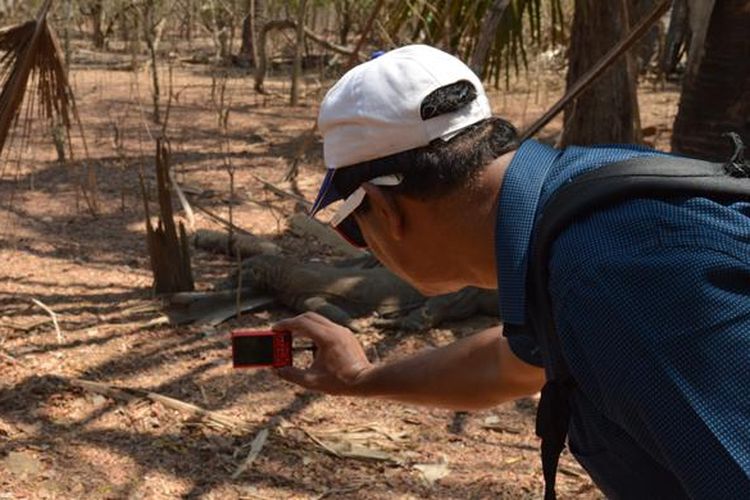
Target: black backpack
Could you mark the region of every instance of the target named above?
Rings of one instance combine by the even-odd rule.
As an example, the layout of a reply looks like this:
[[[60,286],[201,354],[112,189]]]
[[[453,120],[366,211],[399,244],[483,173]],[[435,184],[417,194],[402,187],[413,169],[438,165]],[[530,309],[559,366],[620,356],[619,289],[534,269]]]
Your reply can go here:
[[[641,198],[669,198],[681,196],[696,196],[719,200],[750,200],[750,165],[744,159],[744,146],[737,134],[729,134],[736,148],[731,159],[723,164],[685,158],[657,156],[640,157],[611,164],[576,177],[568,184],[556,191],[545,205],[534,229],[527,278],[528,307],[527,320],[541,349],[547,380],[543,388],[537,412],[536,433],[542,440],[541,452],[545,487],[545,500],[555,500],[555,480],[560,455],[565,445],[570,419],[569,398],[575,386],[556,337],[553,312],[548,291],[548,264],[552,245],[557,237],[569,224],[590,212],[628,199]]]

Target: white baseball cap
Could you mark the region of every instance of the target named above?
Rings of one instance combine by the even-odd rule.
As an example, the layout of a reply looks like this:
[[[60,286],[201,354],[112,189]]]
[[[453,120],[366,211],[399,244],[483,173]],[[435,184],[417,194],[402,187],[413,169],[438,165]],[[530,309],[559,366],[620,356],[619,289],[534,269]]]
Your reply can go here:
[[[463,129],[491,116],[489,103],[480,80],[463,62],[451,55],[427,45],[410,45],[393,50],[351,69],[328,91],[321,105],[318,121],[318,127],[323,137],[325,163],[328,170],[310,214],[312,215],[334,202],[347,199],[332,221],[334,226],[349,216],[363,200],[365,194],[360,187],[353,193],[339,194],[332,182],[337,169],[426,146],[435,139],[448,140]],[[456,111],[425,113],[424,99],[437,90],[463,81],[469,83],[476,96]],[[382,185],[394,185],[400,182],[400,176],[390,175],[364,181]]]

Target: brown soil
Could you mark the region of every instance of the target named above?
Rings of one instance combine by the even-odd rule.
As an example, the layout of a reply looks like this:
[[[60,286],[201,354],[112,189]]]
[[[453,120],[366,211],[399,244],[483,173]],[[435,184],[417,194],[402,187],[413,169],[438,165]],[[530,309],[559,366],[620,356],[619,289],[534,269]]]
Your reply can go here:
[[[7,162],[0,185],[0,498],[326,498],[539,498],[542,485],[534,424],[535,400],[526,400],[467,415],[382,402],[312,395],[283,382],[267,371],[232,371],[228,354],[228,331],[239,326],[263,327],[291,313],[283,308],[246,316],[215,329],[147,325],[160,313],[152,297],[137,171],[153,179],[153,143],[148,133],[159,133],[150,120],[148,74],[80,66],[73,73],[91,158],[98,177],[98,215],[92,218],[77,191],[78,168],[57,163],[48,136],[37,131],[20,163]],[[232,108],[225,140],[217,125],[209,67],[177,66],[174,73],[174,101],[169,123],[174,168],[183,184],[201,192],[191,199],[226,218],[231,204],[237,225],[280,244],[286,253],[302,259],[333,257],[332,249],[286,232],[286,218],[295,211],[294,202],[266,192],[255,176],[279,183],[312,124],[322,87],[311,75],[304,84],[304,106],[289,108],[284,96],[264,97],[253,94],[249,77],[233,73],[226,92]],[[361,339],[372,357],[392,360],[427,346],[442,345],[493,323],[487,317],[415,335],[386,334],[362,320]],[[515,83],[509,91],[491,92],[496,111],[520,124],[532,121],[560,94],[563,77],[550,73]],[[156,392],[232,417],[244,425],[232,431],[141,397],[125,402],[71,386],[73,377]],[[649,86],[642,89],[643,126],[654,126],[656,147],[666,148],[676,105],[676,91],[655,91]],[[566,455],[557,487],[563,498],[597,498],[601,496],[578,465]],[[337,457],[319,443],[328,431],[372,449],[385,450],[388,460]],[[198,288],[205,289],[233,268],[231,259],[197,251],[193,261]],[[297,189],[310,200],[322,175],[318,139],[303,160]],[[255,462],[234,480],[232,475],[248,454],[252,440],[270,422],[276,423]],[[63,337],[59,343],[48,314],[30,302],[35,297],[57,313]],[[420,470],[419,464],[443,464],[444,477],[430,482]],[[236,170],[234,199],[229,192],[228,162]],[[197,212],[197,227],[217,228],[210,218]],[[560,126],[559,118],[541,136],[553,139]],[[287,86],[280,78],[267,86],[283,94]],[[124,146],[118,152],[113,141],[115,123]],[[77,139],[77,156],[84,155]]]

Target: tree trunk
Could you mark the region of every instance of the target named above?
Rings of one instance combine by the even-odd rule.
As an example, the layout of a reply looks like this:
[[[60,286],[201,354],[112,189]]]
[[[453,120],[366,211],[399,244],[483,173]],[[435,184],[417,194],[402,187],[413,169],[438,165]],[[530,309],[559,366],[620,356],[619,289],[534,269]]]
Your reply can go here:
[[[564,128],[561,142],[563,146],[575,144],[618,143],[633,143],[636,138],[634,128],[635,118],[634,113],[636,96],[634,92],[634,87],[628,79],[626,60],[622,58],[616,62],[587,90],[564,109]],[[576,0],[569,53],[569,64],[567,76],[568,89],[611,48],[622,38],[625,31],[620,9],[610,3],[597,0]]]
[[[721,134],[731,131],[738,132],[746,143],[750,143],[750,35],[750,4],[745,0],[718,0],[711,15],[703,47],[704,53],[697,74],[686,74],[678,112],[674,125],[672,145],[674,151],[694,157],[716,160],[726,160],[731,152],[726,139]]]
[[[73,7],[72,2],[67,2],[65,8],[63,34],[63,51],[65,59],[64,60],[66,74],[69,75],[71,62],[71,38],[70,34],[73,21]]]
[[[166,23],[166,18],[162,17],[157,21],[158,15],[156,11],[157,7],[155,0],[147,0],[142,7],[141,18],[144,40],[148,49],[150,60],[150,66],[152,82],[153,119],[155,123],[161,124],[161,111],[160,107],[161,93],[158,71],[158,49]]]
[[[157,294],[194,290],[194,284],[191,267],[189,248],[189,242],[183,224],[175,225],[171,194],[171,184],[169,175],[170,163],[170,153],[168,143],[164,143],[160,138],[156,140],[156,173],[159,210],[159,219],[156,228],[152,226],[144,181],[141,176],[141,185],[146,217],[147,243],[154,280],[154,289]]]
[[[241,65],[246,66],[256,67],[258,63],[258,43],[259,33],[266,19],[265,12],[265,0],[247,0],[246,7],[246,14],[242,21],[241,36],[241,46],[238,59]]]
[[[641,143],[642,139],[639,104],[637,99],[638,81],[638,73],[636,59],[633,48],[624,54],[626,64],[627,80],[630,86],[630,91],[635,98],[631,100],[632,105],[633,129],[634,142]],[[624,32],[630,31],[633,24],[631,20],[631,7],[630,0],[620,0],[620,11]]]
[[[511,0],[494,0],[489,9],[489,16],[486,20],[482,28],[475,48],[471,57],[470,67],[480,78],[484,76],[484,69],[490,49],[495,39],[496,32],[504,13]]]
[[[253,28],[254,14],[251,9],[243,19],[241,29],[241,44],[240,51],[238,55],[238,61],[243,66],[255,66],[256,57],[254,56],[255,48],[255,34]]]
[[[691,33],[690,44],[688,51],[688,59],[686,69],[687,78],[693,78],[697,73],[702,59],[704,55],[704,44],[712,13],[716,0],[688,0],[689,21]]]
[[[102,0],[97,0],[90,6],[90,17],[92,25],[92,40],[93,44],[96,49],[104,49],[106,40],[103,28],[105,12],[102,4]]]
[[[300,3],[298,15],[294,53],[294,57],[291,81],[290,106],[297,106],[299,98],[299,81],[302,70],[302,53],[305,36],[304,27],[307,0],[301,0]]]
[[[183,21],[185,29],[185,37],[188,43],[188,47],[192,49],[193,39],[193,32],[194,14],[195,8],[193,0],[186,0],[186,9],[184,21]]]
[[[348,37],[353,25],[352,12],[353,6],[351,0],[341,0],[335,3],[336,12],[337,12],[339,44],[343,46],[346,46],[348,42]]]
[[[634,55],[636,75],[646,73],[650,65],[654,64],[658,65],[658,58],[661,54],[661,45],[666,27],[664,23],[660,21],[654,24],[634,47],[631,51]],[[635,26],[640,20],[656,7],[659,0],[632,0],[629,2],[630,8],[630,22],[631,26]],[[679,0],[673,0],[673,4]]]
[[[688,7],[687,0],[676,0],[673,4],[667,33],[664,47],[660,63],[660,71],[665,75],[669,75],[675,73],[682,53],[689,41],[690,33],[690,28],[688,18]]]

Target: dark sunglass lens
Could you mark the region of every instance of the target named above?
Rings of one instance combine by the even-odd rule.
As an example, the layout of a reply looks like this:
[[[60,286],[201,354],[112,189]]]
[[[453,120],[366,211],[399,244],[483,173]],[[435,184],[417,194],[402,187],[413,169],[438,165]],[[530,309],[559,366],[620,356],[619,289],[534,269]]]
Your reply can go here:
[[[366,248],[367,246],[360,229],[353,216],[350,216],[345,219],[337,226],[334,227],[340,235],[349,243],[354,246],[360,248]]]

